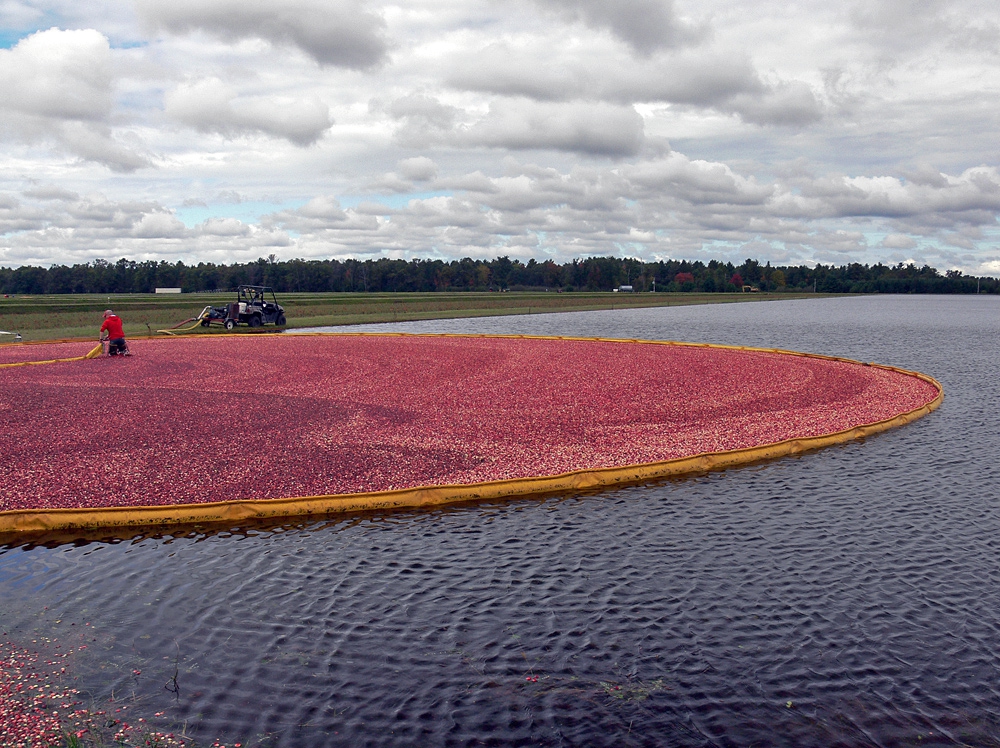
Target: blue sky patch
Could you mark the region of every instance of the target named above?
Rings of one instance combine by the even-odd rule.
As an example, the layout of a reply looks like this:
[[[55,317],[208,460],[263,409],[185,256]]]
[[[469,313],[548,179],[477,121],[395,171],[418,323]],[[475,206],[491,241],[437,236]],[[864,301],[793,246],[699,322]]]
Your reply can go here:
[[[248,201],[237,203],[227,203],[207,205],[186,205],[175,208],[176,215],[189,229],[211,218],[235,218],[246,224],[256,224],[262,216],[283,210],[298,208],[307,201],[293,201],[281,203],[275,203],[259,201]]]
[[[8,29],[0,29],[0,48],[5,49],[11,49],[23,38],[34,32],[32,31],[23,31]]]

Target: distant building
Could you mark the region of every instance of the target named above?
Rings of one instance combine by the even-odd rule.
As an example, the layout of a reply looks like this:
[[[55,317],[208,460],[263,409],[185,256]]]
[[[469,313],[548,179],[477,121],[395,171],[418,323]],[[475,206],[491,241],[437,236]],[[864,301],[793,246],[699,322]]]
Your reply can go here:
[[[155,294],[180,294],[182,291],[182,289],[178,287],[155,287]]]

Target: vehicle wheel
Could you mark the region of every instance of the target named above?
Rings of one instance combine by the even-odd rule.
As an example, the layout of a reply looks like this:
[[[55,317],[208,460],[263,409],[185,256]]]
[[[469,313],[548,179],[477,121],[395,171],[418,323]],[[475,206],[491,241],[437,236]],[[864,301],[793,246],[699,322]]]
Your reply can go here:
[[[235,328],[237,324],[237,323],[234,319],[230,319],[225,321],[225,327],[227,330],[231,330]]]
[[[207,319],[203,319],[202,321],[201,319],[201,326],[204,327],[209,327],[211,322]]]
[[[284,315],[280,315],[276,318],[275,322],[275,326],[285,326],[286,324],[286,319]]]
[[[262,323],[261,317],[256,315],[255,315],[250,318],[249,323],[250,327],[255,328],[260,327]]]

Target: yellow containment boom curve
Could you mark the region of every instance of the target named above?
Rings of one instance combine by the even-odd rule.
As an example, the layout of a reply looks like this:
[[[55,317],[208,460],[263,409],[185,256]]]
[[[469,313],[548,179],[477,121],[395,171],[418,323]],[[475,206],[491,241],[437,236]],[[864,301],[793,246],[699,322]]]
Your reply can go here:
[[[9,368],[56,363],[80,361],[97,358],[103,354],[103,344],[99,344],[83,356],[55,359],[28,361],[5,363],[0,363],[0,369],[5,368]]]
[[[155,332],[170,335],[176,335],[182,333],[189,332],[195,329],[201,325],[202,320],[206,319],[212,308],[210,305],[205,307],[197,317],[187,319],[179,323],[171,328],[158,330]],[[191,322],[195,323],[188,327],[181,327]]]
[[[901,368],[831,356],[779,349],[678,342],[556,336],[380,333],[335,333],[331,335],[429,337],[512,338],[579,340],[728,349],[807,357],[880,368],[927,381],[938,393],[929,403],[894,417],[827,434],[797,438],[741,449],[700,454],[664,461],[607,468],[583,469],[562,474],[468,484],[425,486],[366,493],[322,495],[253,500],[241,499],[209,503],[126,507],[14,510],[0,513],[0,532],[43,532],[57,530],[80,530],[107,527],[129,528],[222,522],[235,523],[246,521],[301,516],[323,516],[355,512],[421,508],[459,502],[497,500],[630,485],[752,463],[841,444],[905,425],[937,409],[945,399],[942,385],[931,376]]]

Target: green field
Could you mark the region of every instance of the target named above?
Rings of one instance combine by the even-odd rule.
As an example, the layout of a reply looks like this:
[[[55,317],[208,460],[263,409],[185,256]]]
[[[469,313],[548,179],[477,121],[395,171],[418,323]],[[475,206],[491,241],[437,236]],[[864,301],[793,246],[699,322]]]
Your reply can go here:
[[[743,303],[769,300],[816,297],[812,294],[786,293],[749,293],[741,294],[572,292],[440,293],[292,293],[279,295],[278,300],[285,308],[289,328],[395,322],[411,320],[526,314],[716,303]],[[206,305],[216,306],[234,300],[234,294],[195,293],[191,294],[53,295],[0,298],[0,330],[20,333],[25,341],[97,338],[104,308],[112,308],[123,320],[127,337],[144,337],[198,315]],[[220,326],[207,329],[197,328],[199,335],[225,332]],[[12,336],[0,335],[0,344],[12,341]],[[250,332],[248,327],[238,327],[239,331]]]

